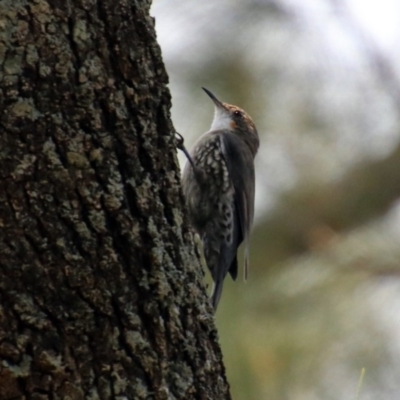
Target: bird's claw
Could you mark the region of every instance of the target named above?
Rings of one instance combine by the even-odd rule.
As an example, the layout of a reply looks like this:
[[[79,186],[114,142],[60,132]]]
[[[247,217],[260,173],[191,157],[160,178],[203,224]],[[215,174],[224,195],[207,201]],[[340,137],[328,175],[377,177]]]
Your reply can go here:
[[[176,132],[175,133],[175,134],[177,142],[177,148],[185,152],[184,142],[184,138],[183,137],[180,133]]]

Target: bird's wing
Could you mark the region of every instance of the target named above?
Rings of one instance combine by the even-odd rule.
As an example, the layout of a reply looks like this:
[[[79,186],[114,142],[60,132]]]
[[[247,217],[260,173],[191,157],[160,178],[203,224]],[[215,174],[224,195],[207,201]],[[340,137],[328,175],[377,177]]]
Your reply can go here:
[[[239,232],[240,240],[238,246],[243,240],[245,245],[244,254],[245,260],[244,277],[247,279],[249,261],[249,236],[253,221],[254,211],[255,180],[254,167],[254,161],[251,152],[238,136],[229,132],[221,132],[220,137],[222,151],[234,189],[235,193],[234,197],[235,207],[239,222]]]

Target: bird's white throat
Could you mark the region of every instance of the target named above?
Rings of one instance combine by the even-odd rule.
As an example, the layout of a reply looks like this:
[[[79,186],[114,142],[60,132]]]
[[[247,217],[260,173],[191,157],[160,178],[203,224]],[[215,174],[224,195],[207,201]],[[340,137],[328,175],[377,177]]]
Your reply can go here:
[[[217,107],[216,106],[215,111],[214,118],[210,129],[211,131],[220,130],[232,130],[232,128],[231,124],[232,120],[230,114],[225,110],[221,108]]]

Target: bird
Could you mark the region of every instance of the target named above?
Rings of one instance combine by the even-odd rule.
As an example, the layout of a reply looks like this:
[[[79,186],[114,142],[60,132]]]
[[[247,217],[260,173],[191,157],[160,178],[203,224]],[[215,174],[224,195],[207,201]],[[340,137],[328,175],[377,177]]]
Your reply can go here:
[[[237,251],[240,244],[244,241],[244,276],[246,281],[249,267],[249,238],[254,216],[255,182],[255,173],[254,160],[259,147],[259,137],[255,124],[249,115],[242,109],[234,105],[222,102],[210,91],[204,87],[202,88],[214,103],[214,116],[210,130],[202,135],[194,145],[190,152],[184,151],[188,160],[184,168],[182,176],[182,189],[186,206],[191,224],[202,240],[205,260],[214,282],[211,299],[215,312],[221,297],[224,280],[228,272],[235,281],[238,273]]]

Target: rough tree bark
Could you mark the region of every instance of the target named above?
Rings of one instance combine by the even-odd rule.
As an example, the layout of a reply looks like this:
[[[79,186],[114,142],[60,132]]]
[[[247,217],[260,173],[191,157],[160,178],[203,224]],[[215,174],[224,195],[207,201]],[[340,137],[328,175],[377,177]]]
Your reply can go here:
[[[201,267],[194,251],[192,236],[183,212],[174,136],[169,114],[170,102],[166,74],[155,36],[154,22],[149,16],[150,2],[127,0],[1,0],[0,5],[0,391],[0,399],[230,399],[211,309],[205,292]]]

